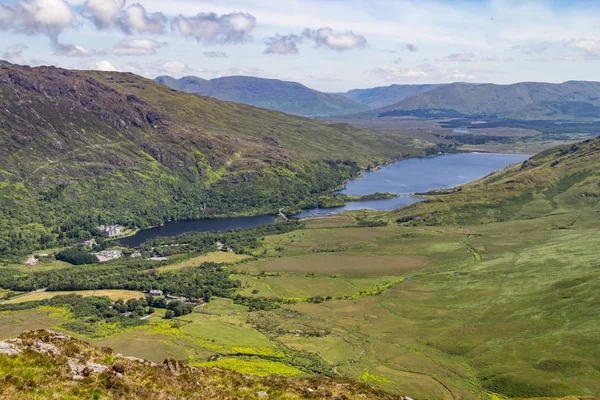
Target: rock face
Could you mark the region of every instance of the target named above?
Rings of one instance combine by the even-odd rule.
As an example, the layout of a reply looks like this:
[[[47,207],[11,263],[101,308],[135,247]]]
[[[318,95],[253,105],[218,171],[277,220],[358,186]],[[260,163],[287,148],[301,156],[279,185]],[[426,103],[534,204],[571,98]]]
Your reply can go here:
[[[0,342],[0,355],[12,355],[20,353],[20,352],[13,343],[5,342]]]
[[[148,399],[202,399],[326,399],[397,400],[401,397],[377,391],[366,385],[347,380],[326,378],[290,379],[275,376],[264,378],[243,375],[225,370],[192,367],[181,361],[170,359],[161,364],[152,363],[141,359],[122,356],[107,348],[95,348],[86,343],[53,331],[41,330],[24,333],[17,338],[0,342],[0,399],[40,399],[52,392],[57,398]],[[35,376],[35,380],[30,380],[28,376]]]

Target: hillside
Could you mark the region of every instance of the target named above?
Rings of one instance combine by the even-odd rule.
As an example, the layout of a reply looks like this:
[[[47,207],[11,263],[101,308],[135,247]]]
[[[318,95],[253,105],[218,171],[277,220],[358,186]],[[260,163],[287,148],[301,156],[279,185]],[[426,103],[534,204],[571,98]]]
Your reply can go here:
[[[569,81],[561,84],[538,83],[528,82],[509,85],[502,85],[486,84],[476,85],[460,83],[449,84],[423,93],[419,93],[395,104],[379,109],[374,112],[380,115],[388,114],[398,110],[453,110],[459,113],[470,115],[483,114],[503,114],[521,111],[527,107],[539,107],[545,104],[553,104],[565,102],[575,102],[586,103],[596,106],[600,106],[600,82]],[[535,118],[535,114],[526,114],[521,117]]]
[[[334,188],[357,172],[360,165],[396,158],[411,150],[404,139],[372,131],[361,130],[344,124],[328,124],[271,111],[178,92],[152,81],[130,74],[62,70],[51,67],[34,68],[13,66],[0,67],[0,145],[0,254],[17,254],[91,237],[99,224],[120,224],[132,227],[156,226],[166,221],[230,214],[244,215],[276,212],[279,207],[298,204],[314,195]]]
[[[108,348],[94,348],[86,343],[55,332],[42,330],[23,333],[19,338],[0,343],[0,397],[8,399],[70,398],[85,399],[112,399],[116,398],[139,399],[300,399],[308,398],[319,399],[401,399],[401,397],[377,391],[365,385],[342,379],[314,378],[306,379],[291,379],[274,376],[265,378],[253,377],[216,368],[196,368],[172,359],[166,360],[160,364],[120,355]]]
[[[428,84],[416,85],[403,85],[395,84],[388,86],[371,88],[367,89],[356,89],[343,93],[338,93],[341,95],[366,106],[373,109],[377,109],[391,105],[401,101],[418,93],[426,92],[437,88],[443,85]]]
[[[365,106],[339,95],[323,93],[309,88],[299,83],[270,79],[242,76],[235,76],[206,80],[192,76],[177,79],[167,76],[160,76],[155,81],[177,90],[212,97],[220,100],[229,101],[282,112],[294,115],[311,116],[333,116],[354,113],[367,110]]]
[[[580,101],[542,101],[524,107],[516,111],[507,112],[500,115],[502,117],[520,120],[524,120],[528,119],[535,120],[596,120],[600,119],[600,106]]]
[[[434,192],[428,201],[410,206],[395,212],[394,217],[401,223],[435,225],[487,223],[517,219],[528,219],[563,213],[565,210],[576,211],[597,207],[600,201],[600,137],[577,144],[561,146],[541,153],[520,165],[515,165],[491,175],[479,181],[446,191]]]

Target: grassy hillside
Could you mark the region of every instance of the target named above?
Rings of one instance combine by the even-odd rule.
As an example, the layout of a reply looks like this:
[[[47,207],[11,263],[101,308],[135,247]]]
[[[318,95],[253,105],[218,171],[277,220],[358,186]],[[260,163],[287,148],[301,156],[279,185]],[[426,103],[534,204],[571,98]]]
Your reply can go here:
[[[334,94],[322,93],[295,82],[289,82],[280,80],[241,76],[235,76],[206,80],[195,77],[186,77],[179,79],[164,76],[155,79],[159,82],[172,88],[186,92],[212,97],[221,100],[235,102],[283,112],[294,115],[313,116],[333,116],[354,113],[366,110],[365,106],[348,98]]]
[[[2,343],[5,349],[17,354],[5,356],[0,350],[0,397],[16,399],[66,398],[89,399],[112,399],[116,398],[141,399],[300,399],[308,398],[321,399],[400,399],[400,397],[376,391],[366,385],[340,379],[292,379],[274,376],[265,378],[253,377],[220,369],[191,367],[181,362],[171,359],[159,364],[126,358],[107,348],[93,348],[86,343],[54,332],[39,331],[22,334],[17,340]]]
[[[165,221],[228,214],[252,214],[273,212],[282,206],[293,205],[339,185],[358,171],[359,166],[400,157],[413,150],[405,139],[340,124],[328,124],[271,111],[175,91],[157,83],[131,74],[68,71],[50,67],[35,68],[0,65],[0,107],[5,111],[0,117],[0,254],[21,254],[91,237],[100,223],[142,227],[157,225]]]
[[[580,120],[596,120],[600,119],[600,107],[589,103],[578,101],[567,101],[563,102],[555,101],[543,101],[532,104],[516,111],[502,114],[501,117],[524,120],[530,119],[537,120],[570,120],[575,119]]]
[[[498,114],[518,111],[530,106],[546,102],[583,102],[596,106],[600,105],[600,83],[596,82],[571,81],[560,84],[538,83],[529,82],[506,85],[482,84],[478,85],[458,83],[443,86],[423,93],[419,93],[395,104],[376,110],[379,114],[397,110],[450,109],[467,115],[480,114]]]
[[[428,201],[398,210],[393,215],[400,223],[437,225],[458,224],[479,224],[516,219],[530,219],[561,213],[566,210],[575,211],[583,207],[597,207],[600,200],[600,169],[600,137],[577,144],[557,147],[542,153],[520,165],[515,165],[486,177],[479,181],[448,191],[450,194],[433,195]]]
[[[356,89],[340,94],[341,95],[373,109],[377,109],[391,105],[401,101],[415,94],[432,90],[443,85],[428,84],[418,85],[401,85],[395,84],[389,86],[364,89]]]
[[[0,270],[3,288],[22,291],[50,286],[50,290],[67,290],[157,287],[179,294],[202,292],[209,284],[215,294],[210,303],[172,321],[156,318],[130,327],[128,318],[113,315],[82,318],[50,305],[62,303],[57,299],[38,305],[18,302],[0,305],[0,338],[8,338],[27,329],[51,328],[86,336],[94,345],[108,346],[123,354],[159,361],[168,356],[187,361],[188,365],[236,370],[246,375],[325,375],[352,378],[388,392],[417,399],[486,399],[574,397],[570,399],[597,398],[600,394],[600,315],[597,292],[600,282],[597,244],[600,239],[599,168],[600,138],[570,146],[559,147],[464,187],[433,194],[430,201],[393,212],[358,211],[342,215],[225,234],[220,240],[225,243],[234,238],[247,259],[231,258],[227,268],[199,264],[198,252],[213,252],[214,234],[189,235],[150,242],[147,247],[175,243],[192,244],[185,251],[195,259],[172,257],[159,268],[148,261],[120,260],[105,266],[70,267],[38,272]],[[80,384],[61,379],[50,387],[64,391]],[[7,370],[17,371],[23,356],[14,356],[6,365]],[[24,387],[23,381],[11,379],[0,388]],[[135,379],[125,378],[125,387],[138,387]],[[81,384],[95,384],[100,381],[93,375]],[[93,386],[109,397],[106,386]],[[43,379],[35,385],[43,388],[50,383]],[[240,280],[244,285],[230,285],[230,279]],[[115,318],[123,325],[107,324]],[[264,382],[259,378],[245,378],[252,382]]]

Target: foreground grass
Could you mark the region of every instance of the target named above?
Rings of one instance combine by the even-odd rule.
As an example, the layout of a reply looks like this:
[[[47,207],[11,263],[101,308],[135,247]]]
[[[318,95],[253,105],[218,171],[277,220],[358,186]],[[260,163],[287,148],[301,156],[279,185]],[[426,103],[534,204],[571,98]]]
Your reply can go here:
[[[44,331],[21,335],[18,347],[22,352],[19,356],[0,355],[0,398],[23,399],[71,398],[84,399],[112,399],[117,398],[140,399],[252,399],[264,397],[280,399],[302,399],[307,397],[321,399],[397,399],[398,397],[376,391],[366,385],[338,379],[287,379],[280,376],[262,377],[249,376],[221,369],[205,368],[194,368],[171,359],[159,365],[129,360],[118,355],[109,349],[95,349],[80,341],[63,337]],[[39,351],[39,343],[54,347],[52,352]],[[104,372],[94,372],[85,365],[94,365],[101,368]],[[291,374],[291,369],[274,368]],[[81,372],[71,372],[74,364]]]

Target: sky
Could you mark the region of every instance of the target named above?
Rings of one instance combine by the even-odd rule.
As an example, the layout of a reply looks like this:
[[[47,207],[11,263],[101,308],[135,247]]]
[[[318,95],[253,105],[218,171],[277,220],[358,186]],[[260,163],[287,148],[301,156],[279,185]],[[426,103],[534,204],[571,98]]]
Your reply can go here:
[[[552,1],[462,0],[106,0],[0,0],[0,58],[17,64],[50,65],[74,69],[94,69],[132,72],[150,78],[165,75],[176,77],[192,75],[207,79],[233,75],[245,75],[296,81],[318,90],[330,92],[395,84],[466,82],[505,84],[526,81],[563,82],[569,80],[600,80],[600,1],[590,0]]]

